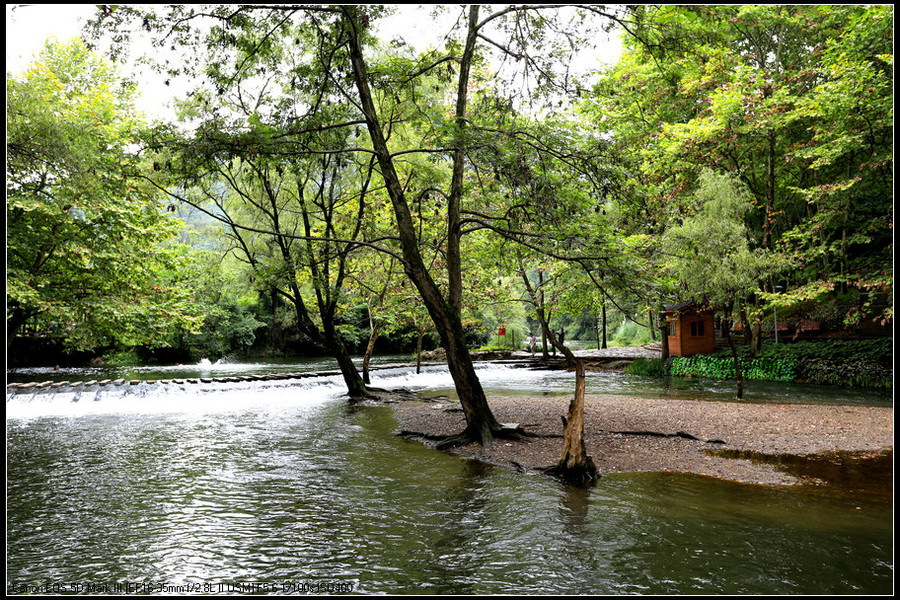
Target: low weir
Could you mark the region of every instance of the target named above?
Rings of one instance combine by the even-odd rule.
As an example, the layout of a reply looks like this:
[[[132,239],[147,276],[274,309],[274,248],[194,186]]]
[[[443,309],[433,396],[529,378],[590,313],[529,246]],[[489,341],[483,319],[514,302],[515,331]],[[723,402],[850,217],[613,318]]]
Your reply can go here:
[[[228,384],[252,382],[269,382],[289,380],[334,377],[342,375],[339,370],[320,371],[315,371],[222,376],[198,376],[155,379],[115,378],[84,380],[51,380],[24,382],[7,382],[7,393],[25,392],[30,393],[45,391],[50,392],[64,389],[83,388],[101,386],[135,386],[154,385],[159,386],[172,385],[181,386],[201,384]],[[545,368],[560,368],[563,364],[562,360],[540,361],[528,358],[515,358],[502,357],[489,361],[494,364],[518,367]],[[393,363],[369,367],[370,372],[415,368],[417,363]],[[438,361],[427,361],[420,364],[422,368],[443,366],[445,363]]]
[[[153,385],[178,385],[207,383],[230,383],[272,381],[341,375],[339,371],[332,372],[300,373],[275,373],[271,374],[223,377],[179,378],[161,380],[113,379],[82,381],[50,381],[19,383],[7,383],[7,390],[19,390],[32,392],[43,389],[54,391],[60,388],[70,388],[100,386]]]

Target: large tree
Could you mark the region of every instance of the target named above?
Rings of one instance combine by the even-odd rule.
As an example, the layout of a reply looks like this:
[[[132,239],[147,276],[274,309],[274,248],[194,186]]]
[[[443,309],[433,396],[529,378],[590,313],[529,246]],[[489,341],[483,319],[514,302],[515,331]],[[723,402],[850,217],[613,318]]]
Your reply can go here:
[[[441,290],[425,262],[419,247],[419,239],[404,186],[396,169],[370,85],[370,76],[364,51],[367,17],[360,7],[342,7],[342,34],[346,36],[352,74],[359,101],[382,177],[394,210],[405,272],[418,290],[438,332],[467,422],[467,427],[459,440],[472,439],[488,445],[501,430],[501,425],[493,415],[469,354],[462,319],[462,288],[460,246],[460,206],[463,190],[463,155],[462,135],[465,125],[469,77],[477,35],[479,8],[473,5],[468,14],[468,28],[462,54],[459,58],[459,74],[455,119],[457,141],[452,151],[453,172],[447,199],[447,292]]]
[[[239,74],[222,68],[235,65],[243,71],[244,61],[215,60],[239,54],[261,54],[272,57],[274,68],[280,68],[278,44],[293,41],[302,44],[308,37],[313,48],[304,62],[287,67],[295,85],[336,89],[357,112],[357,117],[335,121],[325,116],[312,123],[326,99],[296,108],[304,119],[282,119],[279,124],[305,131],[365,125],[369,146],[346,149],[372,153],[394,213],[398,251],[405,272],[416,287],[440,337],[468,424],[458,441],[473,439],[486,444],[503,431],[491,412],[467,348],[462,318],[463,292],[461,246],[463,205],[467,196],[466,174],[467,152],[474,142],[468,124],[473,67],[482,59],[481,47],[495,48],[525,64],[536,77],[530,81],[546,92],[562,80],[546,68],[551,63],[538,59],[553,54],[551,31],[558,22],[544,15],[555,13],[555,7],[508,7],[484,16],[479,6],[470,6],[459,21],[458,38],[450,40],[446,48],[417,57],[398,54],[382,62],[374,52],[373,21],[384,13],[384,7],[344,6],[279,5],[254,7],[175,7],[162,16],[118,8],[97,21],[101,28],[109,26],[122,33],[130,16],[147,29],[165,33],[155,38],[160,45],[189,44],[205,62],[197,73],[213,81],[218,94]],[[441,245],[445,268],[438,274],[426,261],[413,207],[428,198],[440,201],[445,228]],[[413,152],[447,160],[450,175],[438,185],[407,167],[404,157]],[[419,136],[391,138],[402,121],[417,120]],[[430,109],[427,98],[451,97],[449,114]],[[212,26],[204,30],[192,26],[199,18],[211,18]],[[573,47],[571,35],[558,38],[562,46]],[[503,112],[497,109],[495,118],[502,122]],[[168,65],[172,73],[179,71],[178,65]]]
[[[752,207],[749,192],[744,184],[731,175],[704,171],[700,177],[700,184],[677,224],[669,228],[664,237],[664,243],[669,251],[668,265],[679,285],[683,298],[688,298],[702,308],[723,309],[727,315],[734,314],[758,292],[758,286],[772,266],[771,255],[763,249],[754,246],[750,229],[745,224]],[[733,356],[737,377],[737,398],[743,398],[743,379],[735,344],[730,334],[730,325],[724,328]]]
[[[171,241],[180,225],[156,193],[137,177],[145,165],[133,148],[144,125],[134,107],[135,84],[121,77],[110,62],[95,55],[78,39],[69,42],[48,44],[37,62],[20,76],[7,75],[7,345],[30,319],[34,330],[59,336],[72,348],[87,349],[115,343],[165,345],[175,331],[196,329],[202,319],[193,312],[189,290],[178,283],[186,257]]]
[[[351,254],[360,231],[371,170],[367,164],[350,166],[329,155],[285,164],[281,159],[260,153],[262,149],[254,144],[245,147],[215,143],[201,151],[202,164],[185,164],[188,158],[182,154],[180,167],[191,184],[184,196],[171,194],[184,202],[200,207],[225,224],[231,250],[250,270],[257,289],[275,292],[293,307],[296,323],[301,332],[336,360],[351,398],[362,398],[368,395],[362,378],[351,358],[347,342],[340,332],[340,319]],[[188,145],[194,155],[203,144],[194,139]]]
[[[649,210],[654,228],[660,231],[689,203],[703,169],[726,171],[739,177],[754,201],[746,220],[760,247],[779,252],[781,270],[773,273],[763,289],[771,290],[776,283],[788,289],[777,300],[784,307],[836,289],[890,289],[892,171],[892,8],[855,6],[728,6],[641,7],[624,56],[595,89],[597,122],[614,138],[624,159],[631,161],[636,190]],[[758,322],[753,328],[755,347],[759,340]]]

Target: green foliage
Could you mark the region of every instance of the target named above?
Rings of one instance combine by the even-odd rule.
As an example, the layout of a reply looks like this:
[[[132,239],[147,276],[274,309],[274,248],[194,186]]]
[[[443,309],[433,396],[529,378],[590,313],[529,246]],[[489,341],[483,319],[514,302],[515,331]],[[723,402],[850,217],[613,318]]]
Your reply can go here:
[[[526,319],[525,306],[522,302],[516,301],[511,293],[515,288],[514,281],[502,281],[492,291],[497,296],[497,301],[489,303],[482,301],[481,307],[474,316],[474,329],[487,343],[510,349],[521,348],[529,333],[529,326]],[[501,336],[498,332],[502,326],[506,333]]]
[[[857,387],[890,389],[893,384],[892,355],[892,339],[885,338],[865,340],[832,340],[764,345],[758,358],[752,360],[746,356],[746,348],[742,348],[744,356],[739,359],[745,379],[787,382],[795,381],[820,385],[837,385]],[[658,376],[696,377],[720,379],[735,379],[734,361],[726,349],[713,354],[688,357],[672,357],[668,371],[664,361],[657,359],[637,359],[625,369],[625,373]]]
[[[857,360],[849,362],[840,362],[822,359],[815,359],[802,362],[798,368],[800,380],[810,383],[819,384],[888,389],[893,388],[893,369],[881,363],[867,360]]]
[[[892,9],[885,6],[639,6],[628,8],[633,19],[625,57],[599,81],[578,116],[559,109],[531,119],[516,112],[521,85],[504,89],[486,66],[484,47],[509,48],[537,77],[528,94],[547,102],[557,74],[538,54],[550,50],[552,27],[562,25],[550,11],[503,9],[489,16],[472,7],[469,25],[490,23],[510,38],[491,42],[483,36],[471,56],[463,56],[465,35],[451,36],[445,46],[415,56],[405,45],[379,46],[368,23],[385,9],[353,7],[203,8],[176,5],[152,11],[122,5],[94,23],[123,37],[126,30],[156,32],[155,45],[178,44],[193,50],[184,64],[166,64],[174,73],[203,75],[182,110],[199,125],[172,160],[192,201],[251,229],[232,228],[228,234],[251,267],[259,294],[277,288],[297,310],[285,320],[285,306],[272,306],[271,322],[300,327],[312,338],[330,327],[354,346],[364,340],[365,321],[385,335],[410,322],[424,332],[426,299],[433,315],[447,305],[467,330],[493,343],[500,322],[521,342],[539,311],[574,338],[577,320],[605,305],[617,322],[624,315],[640,320],[665,297],[761,312],[760,304],[827,323],[830,329],[860,319],[872,307],[827,299],[835,289],[892,290]],[[13,109],[7,119],[11,140],[40,139],[32,149],[59,162],[60,202],[41,207],[38,171],[26,172],[27,154],[10,145],[14,217],[9,304],[37,307],[67,325],[76,311],[47,292],[90,265],[93,281],[124,282],[122,289],[87,295],[80,309],[102,297],[116,329],[133,339],[171,336],[172,315],[210,315],[209,343],[223,349],[248,345],[251,311],[237,308],[213,293],[197,293],[192,307],[177,293],[186,279],[183,268],[133,267],[126,254],[119,272],[97,268],[115,254],[106,243],[124,231],[108,206],[93,214],[83,198],[123,198],[122,186],[104,188],[83,165],[99,165],[105,181],[124,182],[113,167],[132,164],[123,151],[99,162],[96,149],[128,138],[104,118],[99,133],[87,127],[95,112],[75,110],[73,118],[54,123],[50,101],[55,83],[38,79],[9,87],[8,105],[39,107],[23,117]],[[66,267],[36,286],[22,265],[40,262],[47,233],[61,238],[88,223],[105,235],[86,240],[73,234]],[[139,288],[121,272],[163,276],[155,320],[120,301]],[[359,30],[368,65],[366,81],[354,81],[347,44]],[[651,332],[629,321],[614,332],[611,344],[644,344]],[[782,367],[747,364],[755,375],[785,377]],[[532,299],[511,283],[524,274],[535,285]],[[587,29],[572,26],[559,43],[585,38]],[[202,12],[218,18],[220,26],[194,27]],[[143,228],[165,220],[147,204]],[[147,232],[133,248],[156,247]],[[375,131],[386,135],[386,148],[376,148]],[[373,260],[373,248],[393,253]],[[466,18],[453,33],[465,34]],[[788,289],[765,295],[777,284]]]
[[[141,158],[133,149],[144,127],[133,108],[134,85],[122,81],[109,62],[93,54],[80,39],[64,44],[48,44],[37,63],[20,76],[7,75],[7,339],[27,325],[33,332],[60,337],[70,349],[87,349],[103,345],[165,344],[175,331],[195,329],[203,318],[194,311],[188,290],[177,283],[185,265],[183,249],[172,242],[180,224],[140,177]]]
[[[754,202],[744,218],[754,244],[773,253],[773,274],[785,288],[780,298],[763,297],[779,304],[779,311],[840,288],[890,292],[892,287],[893,7],[853,5],[725,5],[717,6],[636,6],[635,37],[626,36],[626,54],[595,86],[595,97],[582,108],[611,135],[634,176],[626,185],[634,200],[630,213],[653,229],[669,226],[686,205],[703,169],[732,173],[748,186]],[[869,315],[892,319],[892,306],[863,306],[846,316],[849,324]]]
[[[735,362],[731,359],[718,358],[708,355],[697,355],[690,357],[672,357],[671,372],[672,376],[691,377],[701,377],[723,379],[736,379]],[[741,359],[740,363],[744,379],[764,380],[790,382],[795,380],[796,365],[793,361],[777,359]]]
[[[111,352],[104,355],[103,359],[105,366],[112,367],[124,367],[141,366],[144,362],[135,348],[129,348]]]
[[[631,321],[623,321],[616,329],[612,337],[608,342],[610,346],[642,346],[651,342],[651,337],[649,329]]]
[[[881,363],[888,366],[892,365],[892,354],[893,342],[892,338],[878,338],[852,340],[830,339],[789,343],[764,343],[758,355],[761,358],[792,360],[796,362],[811,360],[824,360],[840,362],[852,362],[858,360],[863,360]],[[730,356],[730,350],[721,350],[714,356],[723,357]],[[740,347],[741,352],[746,353],[746,347]]]
[[[699,187],[692,200],[694,206],[687,209],[680,225],[669,228],[664,237],[664,245],[670,254],[668,262],[670,269],[682,286],[684,296],[714,306],[733,306],[739,304],[750,294],[758,289],[759,282],[770,267],[772,261],[764,250],[752,246],[750,232],[744,220],[752,205],[747,187],[731,175],[705,171],[701,174]]]
[[[266,324],[256,318],[256,302],[249,298],[236,299],[231,297],[223,297],[217,305],[209,309],[202,329],[196,334],[189,336],[185,342],[194,352],[202,357],[217,359],[225,356],[245,354],[256,342],[256,331]]]
[[[624,370],[625,374],[630,374],[660,377],[669,376],[669,368],[666,362],[661,359],[654,359],[636,358],[631,364],[626,366]]]
[[[503,341],[499,344],[495,343],[488,343],[477,347],[474,351],[477,352],[508,352],[515,349]]]
[[[890,388],[893,384],[893,340],[889,338],[861,340],[822,340],[792,343],[764,344],[756,360],[747,359],[747,347],[741,347],[741,364],[746,378],[779,381],[796,381],[825,385],[839,385],[875,388]],[[703,355],[687,358],[673,358],[672,375],[695,376],[722,378],[734,378],[733,361],[728,350],[722,350],[712,355]]]

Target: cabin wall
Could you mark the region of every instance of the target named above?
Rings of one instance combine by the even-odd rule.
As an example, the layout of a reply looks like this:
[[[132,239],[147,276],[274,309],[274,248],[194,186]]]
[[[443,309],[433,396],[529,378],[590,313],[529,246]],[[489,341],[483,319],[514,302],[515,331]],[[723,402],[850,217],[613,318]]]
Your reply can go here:
[[[666,316],[670,324],[668,340],[670,356],[687,357],[702,353],[710,353],[716,351],[715,338],[715,325],[712,311],[699,314],[695,313],[679,314],[676,319],[674,313]]]

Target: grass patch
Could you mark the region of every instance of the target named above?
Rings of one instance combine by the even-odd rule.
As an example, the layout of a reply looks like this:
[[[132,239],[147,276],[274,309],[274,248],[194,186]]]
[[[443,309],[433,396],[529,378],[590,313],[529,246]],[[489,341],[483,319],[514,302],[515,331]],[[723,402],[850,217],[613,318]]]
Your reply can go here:
[[[624,370],[625,374],[645,375],[649,376],[662,377],[669,375],[669,370],[665,361],[658,359],[636,358],[631,364],[626,366]]]

